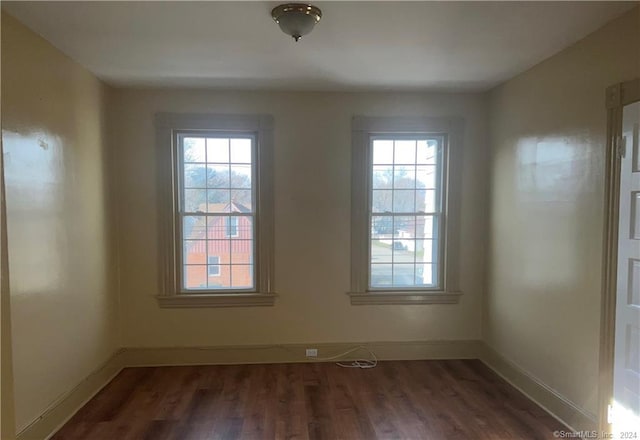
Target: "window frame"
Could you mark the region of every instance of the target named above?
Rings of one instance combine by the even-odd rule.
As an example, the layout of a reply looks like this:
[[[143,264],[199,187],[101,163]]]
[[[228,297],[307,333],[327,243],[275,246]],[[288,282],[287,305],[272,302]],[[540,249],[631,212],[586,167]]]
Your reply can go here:
[[[357,116],[352,119],[352,170],[351,215],[351,289],[348,293],[352,305],[381,304],[458,304],[460,296],[458,268],[459,214],[461,174],[463,119],[453,117],[369,117]],[[442,187],[440,192],[441,216],[439,232],[440,252],[439,285],[434,287],[370,288],[370,238],[371,234],[370,213],[372,189],[372,140],[377,138],[394,139],[419,136],[440,138],[442,151],[440,155],[442,162],[440,167]]]
[[[203,289],[188,289],[183,286],[186,276],[183,244],[185,239],[182,228],[182,222],[185,217],[192,216],[202,216],[206,218],[205,225],[209,225],[209,218],[218,218],[223,219],[224,225],[225,237],[230,239],[239,236],[238,225],[238,216],[250,217],[252,221],[252,237],[256,236],[256,226],[259,213],[257,206],[253,206],[250,214],[240,214],[232,212],[226,213],[208,213],[185,212],[184,207],[184,202],[181,197],[184,184],[182,176],[185,164],[184,155],[180,148],[184,138],[195,137],[212,137],[233,139],[246,138],[251,139],[251,188],[252,206],[258,197],[256,184],[257,180],[257,169],[260,165],[257,161],[257,139],[254,133],[234,131],[190,130],[173,130],[174,140],[173,145],[174,155],[177,159],[174,165],[175,182],[176,188],[174,194],[176,241],[176,249],[177,263],[180,267],[176,274],[178,278],[176,282],[179,294],[191,295],[203,293],[207,294],[228,293],[246,293],[255,292],[257,288],[257,271],[252,270],[252,278],[253,288]],[[236,219],[236,235],[227,235],[228,227],[230,219]],[[255,256],[257,252],[256,240],[252,238],[252,261],[255,261]]]
[[[157,299],[160,307],[220,307],[243,306],[272,306],[275,300],[274,283],[273,245],[274,237],[273,184],[273,118],[269,115],[197,114],[189,113],[157,113],[155,119],[157,142],[158,175],[157,179],[159,216],[159,278],[160,287]],[[196,291],[183,289],[181,277],[182,249],[179,205],[180,179],[179,167],[182,160],[178,150],[178,135],[191,134],[210,134],[235,137],[246,136],[254,138],[253,153],[254,161],[252,186],[254,197],[254,280],[254,289],[221,289]]]
[[[443,210],[447,187],[446,170],[444,166],[447,159],[447,135],[419,133],[396,132],[398,133],[369,133],[368,140],[368,159],[367,194],[367,225],[368,229],[367,264],[367,292],[406,291],[438,291],[442,290],[444,274],[444,268],[442,262],[445,256],[445,245],[444,240],[440,240],[440,231],[444,230],[444,219]],[[389,287],[375,287],[371,285],[371,244],[373,240],[371,236],[372,220],[374,216],[388,216],[392,218],[396,216],[431,216],[437,219],[438,241],[438,267],[437,282],[436,286],[421,287],[417,286]],[[373,141],[380,140],[398,141],[405,140],[413,140],[418,138],[427,139],[438,139],[438,147],[436,169],[437,173],[436,178],[437,183],[435,203],[437,207],[436,211],[429,213],[416,211],[404,213],[387,212],[383,213],[374,213],[372,208],[373,202],[372,198],[373,190]],[[396,240],[392,239],[392,243]]]

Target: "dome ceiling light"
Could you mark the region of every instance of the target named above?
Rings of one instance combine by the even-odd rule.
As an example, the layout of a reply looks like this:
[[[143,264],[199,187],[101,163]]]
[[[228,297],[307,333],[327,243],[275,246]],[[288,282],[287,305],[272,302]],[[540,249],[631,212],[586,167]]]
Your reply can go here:
[[[293,38],[297,42],[303,36],[311,32],[315,25],[320,21],[322,14],[319,8],[309,4],[299,3],[290,3],[280,5],[274,8],[271,13],[273,19],[279,26],[282,31]]]

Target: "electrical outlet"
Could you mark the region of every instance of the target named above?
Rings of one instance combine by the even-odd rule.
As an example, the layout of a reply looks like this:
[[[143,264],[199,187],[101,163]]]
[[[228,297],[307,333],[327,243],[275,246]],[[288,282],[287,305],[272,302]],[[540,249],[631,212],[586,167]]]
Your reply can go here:
[[[318,355],[318,350],[316,349],[306,349],[306,357],[317,357]]]

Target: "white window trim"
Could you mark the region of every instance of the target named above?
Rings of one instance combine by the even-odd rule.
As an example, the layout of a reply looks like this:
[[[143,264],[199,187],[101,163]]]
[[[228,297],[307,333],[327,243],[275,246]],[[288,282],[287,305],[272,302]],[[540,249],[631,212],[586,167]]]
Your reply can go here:
[[[457,304],[461,295],[459,288],[459,237],[461,176],[463,120],[459,118],[436,117],[426,118],[400,117],[365,117],[357,116],[352,119],[352,172],[351,207],[351,289],[348,293],[352,305],[385,304]],[[370,137],[382,134],[386,135],[401,134],[422,134],[443,137],[446,151],[443,167],[446,189],[444,196],[442,212],[444,231],[440,231],[440,239],[444,240],[444,275],[440,290],[428,289],[387,289],[369,289],[369,223],[368,202],[370,195],[369,169],[371,162]]]
[[[158,175],[159,237],[159,259],[160,293],[156,296],[160,307],[210,307],[265,306],[273,305],[275,300],[273,251],[274,243],[273,177],[273,118],[267,115],[191,114],[187,113],[158,113],[155,119],[157,142]],[[232,132],[244,132],[255,135],[256,145],[257,167],[255,185],[257,219],[255,227],[256,257],[255,265],[256,275],[255,291],[247,292],[235,292],[231,290],[209,291],[202,293],[183,293],[179,281],[179,256],[177,252],[178,226],[176,219],[175,193],[178,189],[175,168],[175,131],[194,130]]]

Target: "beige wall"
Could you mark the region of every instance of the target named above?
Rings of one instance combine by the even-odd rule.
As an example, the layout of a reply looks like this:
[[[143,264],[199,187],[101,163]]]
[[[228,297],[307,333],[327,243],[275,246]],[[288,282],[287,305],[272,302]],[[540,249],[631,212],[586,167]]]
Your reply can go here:
[[[4,152],[0,137],[0,195],[1,199],[0,206],[0,439],[12,440],[15,436],[14,413],[13,374],[10,306],[8,256],[6,221],[6,211],[4,191],[4,167],[2,163]]]
[[[109,357],[117,348],[117,311],[112,254],[109,250],[106,186],[105,155],[106,90],[100,81],[9,16],[2,13],[2,131],[7,199],[8,243],[9,260],[16,424],[19,431],[39,416],[57,399],[68,392]]]
[[[487,299],[485,314],[484,339],[498,352],[588,412],[597,413],[598,350],[601,290],[604,166],[606,123],[604,96],[606,86],[640,76],[640,11],[636,8],[573,46],[490,92],[491,144],[490,236]]]
[[[119,253],[121,261],[121,305],[124,345],[131,347],[168,346],[203,346],[283,343],[478,339],[480,335],[483,276],[485,174],[482,166],[486,153],[486,103],[483,95],[289,93],[137,90],[114,90],[114,145],[117,149],[119,220]],[[158,292],[156,173],[154,114],[160,112],[268,113],[274,115],[275,167],[276,292],[280,295],[274,307],[219,309],[160,309],[154,297]],[[459,305],[395,306],[351,306],[346,293],[350,285],[350,175],[351,119],[353,115],[461,116],[465,119],[461,240],[461,288],[464,294]]]

